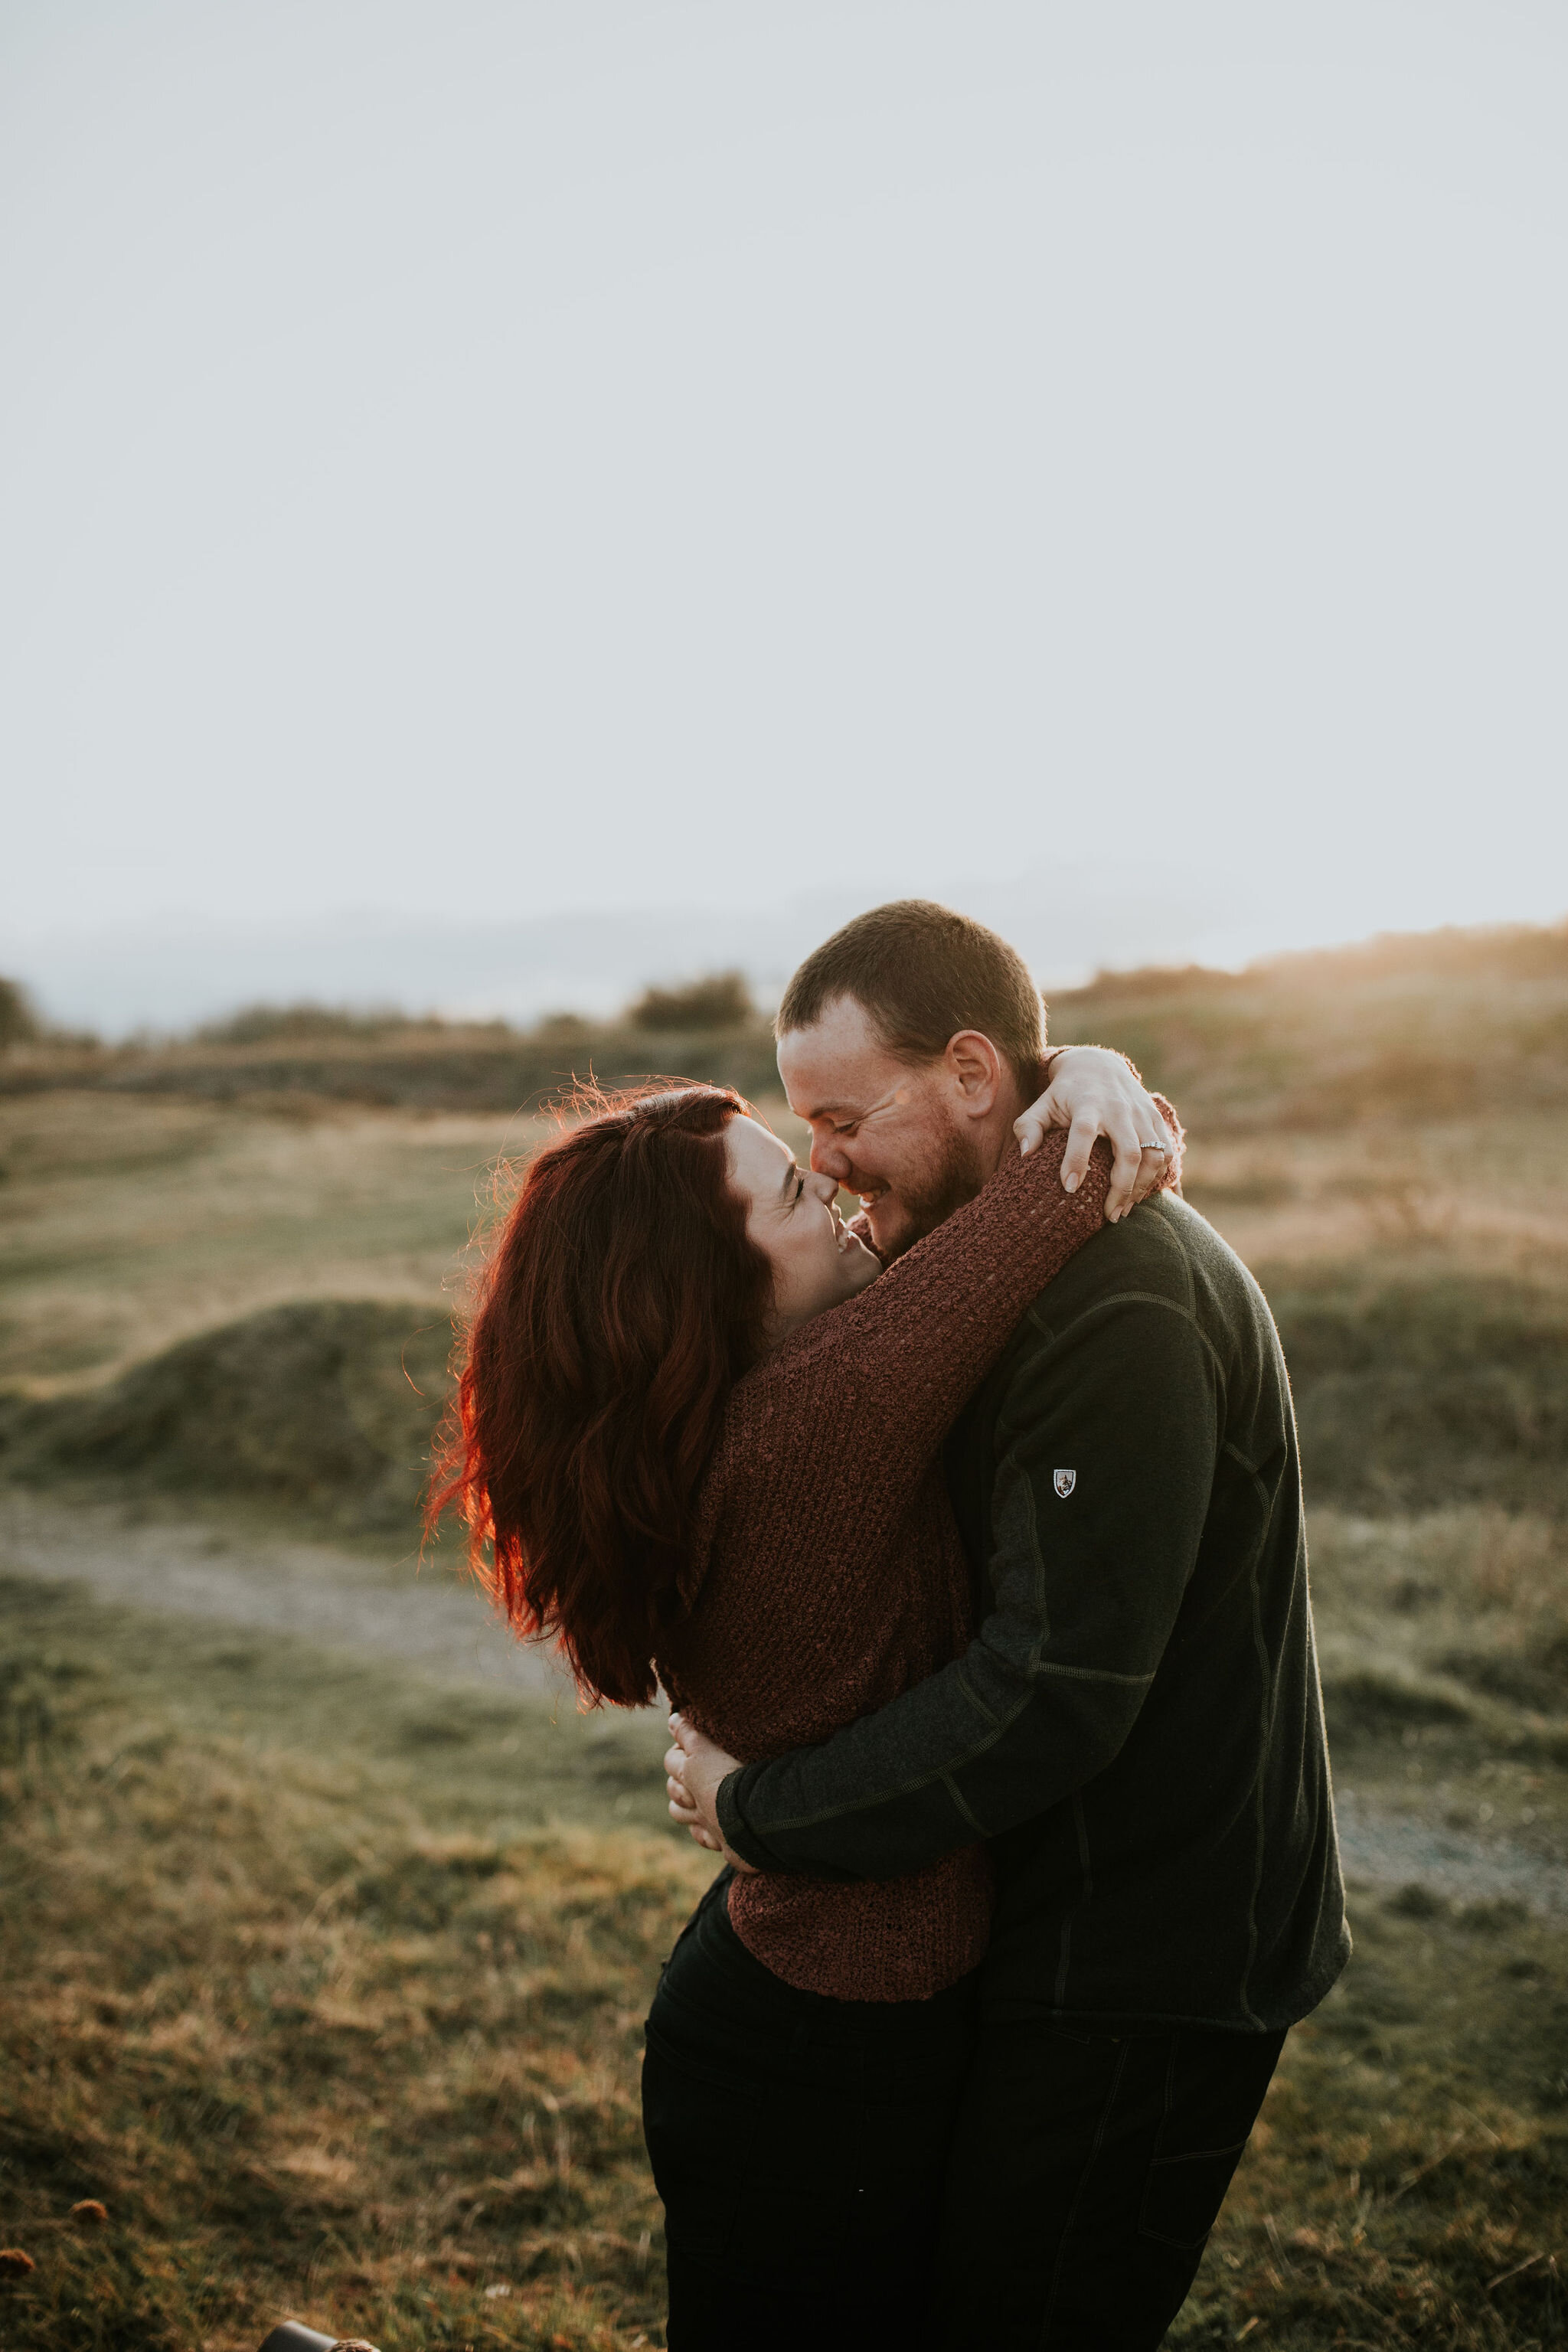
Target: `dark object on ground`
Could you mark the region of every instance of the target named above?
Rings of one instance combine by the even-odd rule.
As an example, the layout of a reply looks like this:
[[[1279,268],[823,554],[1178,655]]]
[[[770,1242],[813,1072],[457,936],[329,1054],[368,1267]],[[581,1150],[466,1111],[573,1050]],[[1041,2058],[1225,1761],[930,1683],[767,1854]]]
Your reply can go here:
[[[259,2348],[259,2352],[376,2352],[376,2348],[361,2337],[345,2338],[328,2336],[296,2322],[284,2322],[271,2331]]]
[[[33,2259],[24,2251],[18,2248],[0,2249],[0,2277],[17,2278],[30,2274],[37,2268]]]

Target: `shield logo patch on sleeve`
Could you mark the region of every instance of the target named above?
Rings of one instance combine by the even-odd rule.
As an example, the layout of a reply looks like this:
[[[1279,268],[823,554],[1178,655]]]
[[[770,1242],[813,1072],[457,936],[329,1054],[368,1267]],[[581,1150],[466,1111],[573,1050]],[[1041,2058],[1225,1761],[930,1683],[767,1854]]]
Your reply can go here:
[[[1065,1498],[1070,1496],[1076,1485],[1076,1469],[1058,1469],[1054,1470],[1053,1480],[1055,1491],[1058,1497]]]

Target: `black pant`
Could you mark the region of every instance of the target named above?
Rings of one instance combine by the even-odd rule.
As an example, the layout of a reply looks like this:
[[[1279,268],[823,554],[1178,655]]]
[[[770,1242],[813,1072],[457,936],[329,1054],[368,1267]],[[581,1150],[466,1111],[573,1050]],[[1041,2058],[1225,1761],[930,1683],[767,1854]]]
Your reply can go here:
[[[941,2241],[943,2352],[1154,2352],[1184,2299],[1281,2050],[1284,2034],[1184,2032],[1119,2038],[1036,2022],[987,2022],[982,2031],[954,2139]]]
[[[974,1978],[925,2002],[840,2002],[787,1986],[748,1953],[731,1930],[723,1904],[728,1873],[706,1896],[667,1964],[647,2021],[643,2095],[645,2131],[655,2179],[667,2215],[670,2352],[935,2352],[934,2249],[948,2148],[975,2040]]]

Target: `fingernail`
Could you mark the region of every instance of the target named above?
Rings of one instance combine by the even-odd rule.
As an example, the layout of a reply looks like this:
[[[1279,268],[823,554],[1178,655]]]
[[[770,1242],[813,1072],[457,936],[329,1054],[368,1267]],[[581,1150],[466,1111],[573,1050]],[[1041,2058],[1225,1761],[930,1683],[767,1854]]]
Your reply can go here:
[[[1076,1172],[1063,1177],[1063,1184],[1064,1190],[1070,1193],[1079,1189],[1079,1178]]]

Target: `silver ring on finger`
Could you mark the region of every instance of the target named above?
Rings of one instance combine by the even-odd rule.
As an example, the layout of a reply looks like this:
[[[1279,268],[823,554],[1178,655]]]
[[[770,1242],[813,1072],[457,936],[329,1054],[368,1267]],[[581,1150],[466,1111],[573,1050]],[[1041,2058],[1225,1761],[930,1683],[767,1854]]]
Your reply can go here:
[[[1142,1144],[1142,1149],[1144,1152],[1154,1152],[1163,1156],[1169,1156],[1169,1147],[1156,1141],[1152,1141]]]

